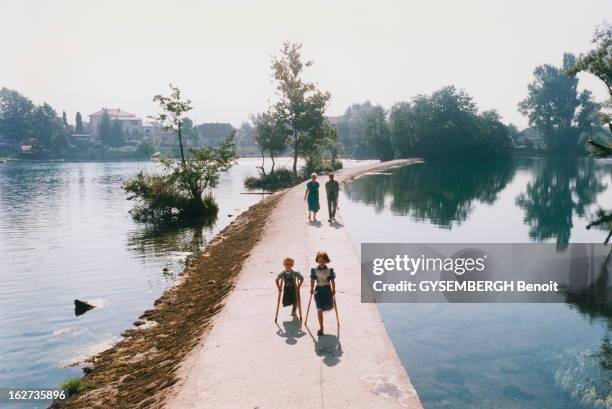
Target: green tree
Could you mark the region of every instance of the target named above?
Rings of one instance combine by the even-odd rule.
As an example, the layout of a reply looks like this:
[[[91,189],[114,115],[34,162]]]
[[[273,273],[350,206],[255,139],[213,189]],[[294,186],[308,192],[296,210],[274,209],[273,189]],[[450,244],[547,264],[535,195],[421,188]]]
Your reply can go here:
[[[68,126],[67,115],[65,111],[62,111],[62,125],[64,126]]]
[[[354,158],[363,159],[373,158],[377,156],[373,145],[370,143],[366,134],[368,119],[375,107],[368,101],[351,105],[345,112],[340,120],[337,128],[340,140],[344,148],[347,155]]]
[[[612,108],[612,24],[605,23],[595,31],[592,41],[595,45],[595,48],[584,54],[580,55],[573,65],[566,68],[566,74],[573,76],[580,72],[587,72],[599,78],[606,86],[609,93],[610,99],[606,105],[608,110],[602,117],[602,122],[608,125],[612,133],[612,117],[610,114],[610,108]]]
[[[407,157],[414,153],[415,148],[414,144],[413,111],[411,104],[408,102],[403,101],[395,104],[392,107],[389,114],[389,126],[393,141],[394,148],[398,156],[403,157]]]
[[[183,145],[182,132],[182,126],[185,112],[186,113],[192,109],[191,100],[187,99],[183,100],[182,98],[180,89],[170,83],[170,92],[169,96],[157,95],[154,96],[153,101],[158,103],[161,109],[161,112],[153,117],[156,120],[160,122],[164,131],[172,131],[176,132],[178,137],[182,164],[186,165]]]
[[[32,116],[34,109],[34,104],[27,98],[23,96],[18,92],[7,88],[0,89],[0,136],[4,137],[7,141],[14,143],[18,143],[31,136]]]
[[[108,146],[113,146],[113,124],[108,112],[104,109],[100,122],[98,126],[98,136],[102,144]]]
[[[371,145],[376,153],[378,159],[382,161],[387,161],[393,159],[393,150],[388,126],[386,120],[386,114],[384,108],[378,104],[369,111],[365,119],[365,124],[364,135],[367,143]]]
[[[253,135],[260,149],[262,158],[262,164],[260,168],[262,175],[266,176],[265,167],[265,151],[269,152],[272,163],[271,172],[269,173],[274,173],[275,169],[275,154],[282,152],[286,147],[289,135],[289,131],[283,122],[271,112],[265,112],[252,117],[254,129]]]
[[[280,99],[274,106],[275,115],[288,125],[291,131],[290,142],[293,149],[293,173],[297,177],[297,161],[301,153],[302,144],[307,135],[322,126],[325,120],[325,110],[330,97],[330,93],[319,90],[314,83],[303,80],[302,75],[304,68],[312,66],[312,61],[303,62],[301,54],[302,44],[285,42],[281,50],[281,55],[272,59],[273,78],[277,81],[277,89]]]
[[[325,172],[335,170],[336,160],[339,148],[339,135],[336,127],[326,121],[322,125],[312,132],[304,139],[302,151],[306,160],[306,176],[313,172]],[[331,157],[330,167],[325,164],[324,157],[327,151]]]
[[[77,112],[75,118],[75,133],[80,134],[84,133],[84,128],[81,113],[79,112]]]
[[[55,141],[62,143],[61,135],[63,134],[63,129],[61,121],[56,112],[49,104],[45,103],[33,109],[31,121],[32,131],[32,136],[37,139],[47,149],[52,149],[52,146]],[[56,146],[55,150],[59,150],[61,148]]]
[[[232,133],[220,147],[203,147],[197,150],[190,148],[191,156],[184,161],[162,160],[164,171],[160,174],[147,174],[141,171],[135,177],[128,180],[124,183],[123,188],[129,195],[127,200],[137,200],[137,205],[132,209],[131,214],[136,220],[155,223],[196,221],[216,215],[218,209],[210,190],[218,185],[220,173],[229,169],[235,162],[235,153]]]
[[[575,65],[576,59],[572,54],[566,53],[563,58],[563,67],[557,67],[550,65],[537,66],[534,72],[535,79],[528,87],[528,97],[519,103],[519,111],[528,117],[530,125],[536,128],[543,138],[549,152],[555,154],[579,154],[584,153],[584,145],[580,135],[584,129],[580,124],[576,125],[577,117],[582,110],[586,110],[590,115],[596,107],[592,102],[590,93],[583,93],[579,96],[577,90],[578,81],[576,77],[567,75],[566,71]]]
[[[121,122],[118,120],[113,120],[111,130],[111,138],[109,146],[115,147],[119,147],[124,146],[124,137],[125,139],[123,128]]]
[[[494,111],[479,112],[472,98],[465,91],[449,86],[436,91],[431,95],[417,95],[412,101],[397,104],[391,109],[390,122],[393,144],[399,157],[421,156],[431,159],[467,158],[499,158],[509,156],[512,144],[507,128],[501,122],[499,115]]]

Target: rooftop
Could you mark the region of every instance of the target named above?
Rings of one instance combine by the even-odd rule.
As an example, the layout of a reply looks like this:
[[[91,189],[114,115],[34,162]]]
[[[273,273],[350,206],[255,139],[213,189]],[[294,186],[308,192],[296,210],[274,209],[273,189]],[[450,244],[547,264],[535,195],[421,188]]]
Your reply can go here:
[[[92,117],[99,116],[103,116],[105,111],[111,118],[116,119],[121,119],[136,118],[136,115],[123,111],[119,108],[118,109],[102,108],[102,109],[88,116]]]

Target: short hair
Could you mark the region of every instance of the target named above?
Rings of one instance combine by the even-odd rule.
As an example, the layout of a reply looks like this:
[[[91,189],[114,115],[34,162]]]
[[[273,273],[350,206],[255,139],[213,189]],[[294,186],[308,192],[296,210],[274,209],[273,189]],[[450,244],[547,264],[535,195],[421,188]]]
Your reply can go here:
[[[291,263],[293,265],[295,263],[293,258],[289,257],[285,257],[283,260],[283,264],[287,263]]]
[[[311,175],[311,177],[314,177],[312,176],[317,177],[317,175],[314,171]]]
[[[326,263],[330,263],[331,261],[326,251],[320,251],[316,253],[315,262],[319,262],[319,259],[321,259]]]

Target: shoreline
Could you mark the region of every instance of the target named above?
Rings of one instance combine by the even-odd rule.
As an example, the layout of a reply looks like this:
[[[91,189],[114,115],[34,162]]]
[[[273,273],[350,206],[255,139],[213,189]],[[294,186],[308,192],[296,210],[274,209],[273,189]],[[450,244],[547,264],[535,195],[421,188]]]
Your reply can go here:
[[[168,388],[177,381],[176,372],[185,357],[202,339],[211,326],[211,320],[223,307],[223,303],[234,287],[244,261],[249,255],[251,250],[260,239],[270,212],[278,203],[285,191],[279,191],[265,198],[250,207],[216,235],[192,264],[182,271],[174,284],[155,300],[152,308],[146,311],[135,321],[135,325],[122,333],[122,339],[110,348],[85,361],[89,363],[83,367],[83,379],[90,387],[66,401],[52,404],[49,409],[116,408],[131,408],[136,407],[161,408]],[[233,257],[226,257],[230,251]]]
[[[169,397],[175,398],[186,376],[185,368],[192,363],[194,355],[206,344],[205,340],[219,319],[219,314],[224,308],[230,296],[234,294],[244,266],[251,256],[251,251],[261,242],[268,221],[274,210],[288,192],[301,186],[297,185],[270,195],[241,214],[229,225],[217,234],[195,261],[182,272],[174,285],[154,302],[154,307],[144,312],[136,321],[135,326],[124,331],[122,339],[112,347],[93,357],[83,369],[85,374],[83,379],[90,387],[67,401],[50,405],[51,409],[104,408],[112,407],[131,408],[139,407],[156,408],[165,408]],[[402,166],[418,162],[413,160],[399,160],[365,165],[342,171],[348,175],[339,180],[343,185],[368,172]]]

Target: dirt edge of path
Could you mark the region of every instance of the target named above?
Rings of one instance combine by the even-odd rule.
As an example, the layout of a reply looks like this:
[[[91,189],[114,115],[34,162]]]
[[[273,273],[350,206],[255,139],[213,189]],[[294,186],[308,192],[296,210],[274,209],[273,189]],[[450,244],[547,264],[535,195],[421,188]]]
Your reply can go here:
[[[64,402],[52,404],[49,409],[118,408],[162,408],[169,388],[179,380],[178,371],[186,355],[199,344],[211,326],[211,320],[223,307],[224,300],[234,287],[237,277],[242,269],[243,263],[262,236],[267,219],[286,191],[281,191],[264,199],[251,207],[215,236],[195,262],[181,273],[176,285],[165,291],[163,295],[154,302],[154,307],[146,311],[137,322],[142,325],[124,331],[122,340],[109,349],[91,358],[89,365],[84,368],[85,375],[83,379],[90,387]]]

